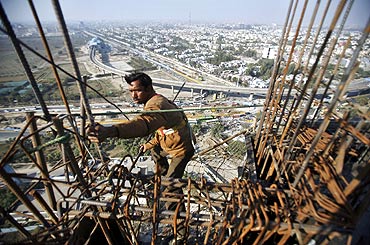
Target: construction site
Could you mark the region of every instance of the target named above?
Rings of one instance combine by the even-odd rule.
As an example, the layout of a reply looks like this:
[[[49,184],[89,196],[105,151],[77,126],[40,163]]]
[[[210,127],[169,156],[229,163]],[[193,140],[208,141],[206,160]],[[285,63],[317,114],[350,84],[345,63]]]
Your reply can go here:
[[[180,223],[186,226],[187,244],[370,244],[370,150],[370,103],[363,105],[348,94],[348,88],[356,78],[364,48],[369,49],[370,14],[359,35],[346,40],[340,39],[354,1],[340,0],[336,5],[329,1],[315,1],[313,9],[307,10],[307,1],[291,0],[288,9],[269,82],[260,112],[254,121],[211,143],[204,143],[199,146],[182,179],[165,178],[147,168],[149,156],[129,155],[113,160],[98,144],[89,142],[85,130],[87,126],[96,124],[103,113],[93,114],[87,91],[98,93],[102,92],[88,84],[86,76],[81,71],[59,1],[51,0],[71,69],[62,68],[54,59],[37,12],[31,0],[28,0],[44,50],[35,50],[17,37],[3,7],[0,2],[1,33],[7,35],[12,44],[38,102],[39,112],[25,112],[26,120],[0,160],[0,183],[17,198],[10,206],[0,206],[0,221],[13,231],[0,234],[0,244],[166,244],[164,240],[168,235],[177,236],[177,227]],[[45,61],[54,77],[65,112],[60,114],[51,111],[26,55],[25,50]],[[66,75],[77,85],[81,109],[76,111],[66,95],[60,74]],[[30,175],[8,170],[20,156],[27,165],[37,169],[36,174]],[[101,99],[111,104],[115,117],[132,116],[107,98]],[[168,186],[183,188],[183,195],[161,191]],[[46,153],[55,148],[61,158],[52,161]],[[163,202],[171,202],[177,206],[177,210],[167,210]],[[125,72],[105,71],[121,78]],[[370,89],[363,89],[365,96],[369,101]],[[211,112],[231,109],[214,107]],[[233,147],[236,141],[244,145],[239,148]],[[303,28],[303,18],[310,20]],[[186,210],[180,211],[184,203]],[[344,66],[343,59],[349,60]]]

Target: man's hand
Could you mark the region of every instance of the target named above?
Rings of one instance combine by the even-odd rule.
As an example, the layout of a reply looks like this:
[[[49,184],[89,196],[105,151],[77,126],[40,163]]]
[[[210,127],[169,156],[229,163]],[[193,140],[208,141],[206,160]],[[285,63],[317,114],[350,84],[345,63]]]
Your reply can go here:
[[[145,146],[144,144],[142,145],[140,145],[139,152],[143,152],[143,153],[147,151],[148,150]]]
[[[145,152],[152,149],[155,145],[154,145],[150,143],[146,143],[141,145],[140,144],[139,153],[140,151],[144,153]]]
[[[99,143],[104,141],[106,138],[111,137],[118,137],[117,133],[117,129],[113,126],[108,126],[106,127],[99,124],[95,124],[95,126],[91,125],[87,128],[87,132],[88,138],[91,142],[95,143]]]

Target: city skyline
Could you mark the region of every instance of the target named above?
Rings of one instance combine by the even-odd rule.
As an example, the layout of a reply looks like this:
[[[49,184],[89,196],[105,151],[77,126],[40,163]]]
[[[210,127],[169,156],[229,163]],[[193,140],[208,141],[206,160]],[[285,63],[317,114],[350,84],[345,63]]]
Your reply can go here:
[[[121,21],[125,22],[132,21],[153,21],[199,23],[233,23],[256,24],[276,24],[280,25],[285,22],[286,14],[289,7],[290,1],[278,1],[274,0],[254,1],[239,0],[223,1],[215,1],[207,0],[199,1],[191,0],[187,1],[181,0],[161,0],[157,1],[141,0],[133,2],[123,2],[115,0],[100,1],[96,0],[82,0],[78,1],[66,0],[60,0],[60,4],[64,14],[66,21]],[[14,22],[33,22],[33,18],[27,2],[22,0],[2,0],[0,1],[7,14],[9,19]],[[369,17],[370,1],[366,0],[357,0],[354,3],[350,14],[347,21],[347,25],[364,28]],[[35,0],[34,3],[38,12],[39,16],[42,21],[52,21],[56,19],[50,1]],[[322,2],[318,13],[321,14],[327,2]],[[316,2],[315,0],[308,3],[308,8],[313,8]],[[332,4],[337,5],[340,0],[333,0]],[[308,24],[308,17],[304,19],[304,24]],[[303,1],[298,2],[302,5]]]

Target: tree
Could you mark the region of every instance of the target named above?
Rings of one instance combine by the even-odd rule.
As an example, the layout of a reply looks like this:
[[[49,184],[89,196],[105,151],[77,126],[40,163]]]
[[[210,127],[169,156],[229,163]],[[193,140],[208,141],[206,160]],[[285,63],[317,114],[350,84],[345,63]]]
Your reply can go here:
[[[370,70],[364,70],[364,69],[360,67],[357,72],[356,74],[356,78],[363,78],[370,77]]]
[[[270,59],[262,59],[258,62],[260,65],[260,77],[265,80],[269,78],[271,75],[274,63],[274,60]]]
[[[214,137],[220,138],[221,137],[221,133],[225,131],[225,127],[220,123],[216,123],[211,129],[211,135]]]
[[[247,50],[243,52],[244,55],[248,57],[255,58],[257,57],[257,51],[251,49],[247,49]]]
[[[217,50],[213,58],[209,58],[207,61],[209,63],[215,65],[219,65],[223,62],[227,62],[233,60],[235,60],[235,57],[233,55],[229,54],[226,52],[222,50]]]
[[[233,156],[237,157],[238,158],[243,158],[247,149],[246,144],[240,141],[230,141],[229,143],[228,141],[228,145],[227,149],[229,153]]]
[[[0,202],[0,206],[4,207],[8,207],[17,199],[15,195],[8,189],[7,188],[4,188],[0,189],[0,195],[1,197]]]
[[[195,135],[198,135],[196,134],[200,133],[201,129],[201,125],[200,124],[196,124],[192,126],[192,130]]]

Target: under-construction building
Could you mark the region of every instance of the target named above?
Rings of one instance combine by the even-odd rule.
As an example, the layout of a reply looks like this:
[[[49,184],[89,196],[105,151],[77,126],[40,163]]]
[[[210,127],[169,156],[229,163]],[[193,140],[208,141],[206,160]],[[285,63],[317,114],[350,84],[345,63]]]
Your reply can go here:
[[[156,175],[133,171],[122,163],[127,159],[134,164],[138,159],[129,155],[115,165],[101,164],[107,160],[100,148],[88,142],[84,131],[85,125],[95,123],[86,94],[86,89],[91,89],[80,72],[60,5],[57,0],[52,1],[73,72],[66,71],[55,62],[33,2],[28,0],[47,56],[39,54],[16,36],[4,8],[0,5],[0,12],[2,23],[1,31],[9,37],[21,62],[42,111],[42,115],[27,113],[25,126],[21,129],[0,162],[0,180],[18,199],[9,207],[0,207],[1,219],[17,231],[20,244],[86,244],[100,242],[110,244],[159,244],[165,227],[169,224],[175,238],[179,222],[186,224],[188,244],[369,244],[369,225],[366,226],[370,199],[369,185],[370,167],[370,121],[369,104],[364,106],[347,97],[347,88],[355,78],[360,65],[359,60],[365,47],[369,48],[370,17],[364,25],[361,35],[339,42],[354,1],[341,0],[337,5],[329,1],[316,1],[312,10],[308,10],[307,1],[291,0],[282,32],[263,109],[253,129],[243,130],[208,149],[201,149],[194,158],[204,157],[236,138],[242,136],[247,147],[240,165],[241,175],[227,183],[220,183],[204,178],[167,179]],[[62,115],[50,113],[23,50],[33,52],[49,63],[67,113]],[[72,113],[59,76],[60,72],[65,73],[77,83],[81,97],[81,112],[77,115]],[[20,154],[25,155],[39,171],[34,177],[10,172],[5,169]],[[62,157],[56,164],[50,165],[44,153],[46,148],[57,145]],[[162,192],[162,187],[170,185],[184,188],[184,194],[180,196]],[[161,204],[166,201],[186,205],[186,211],[167,210]],[[24,189],[18,185],[18,179],[27,179],[31,184]],[[43,134],[52,135],[48,142],[40,139]],[[348,48],[353,42],[355,47],[348,56]],[[232,158],[226,152],[216,157]],[[309,21],[303,27],[303,19],[308,16]],[[343,58],[350,61],[343,67]],[[54,178],[57,171],[63,178]],[[29,220],[27,224],[22,223],[21,218]],[[19,206],[23,207],[23,211],[16,211]]]

